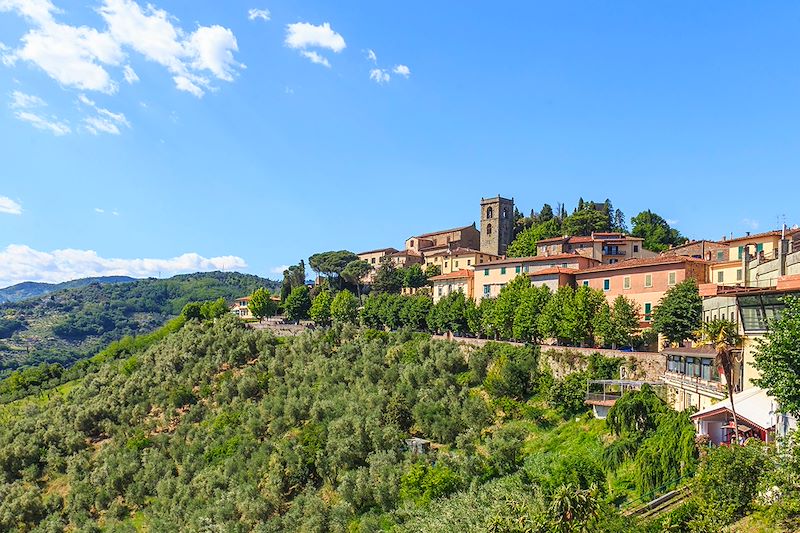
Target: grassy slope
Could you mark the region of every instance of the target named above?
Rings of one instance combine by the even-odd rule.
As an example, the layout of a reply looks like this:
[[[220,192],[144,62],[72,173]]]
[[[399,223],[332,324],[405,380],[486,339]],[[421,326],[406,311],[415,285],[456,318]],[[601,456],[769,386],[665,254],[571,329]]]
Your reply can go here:
[[[64,402],[68,397],[70,392],[81,385],[82,380],[74,380],[48,390],[32,395],[20,399],[6,404],[0,404],[0,424],[6,424],[16,417],[24,416],[27,408],[33,406],[40,408],[44,408],[52,405],[57,402]]]

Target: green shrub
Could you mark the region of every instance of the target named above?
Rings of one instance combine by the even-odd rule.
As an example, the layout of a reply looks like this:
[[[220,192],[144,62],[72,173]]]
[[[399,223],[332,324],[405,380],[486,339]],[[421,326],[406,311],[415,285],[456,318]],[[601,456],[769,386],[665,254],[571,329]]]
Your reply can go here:
[[[433,500],[456,491],[461,486],[461,480],[457,473],[445,465],[436,465],[430,466],[424,463],[415,463],[404,473],[401,479],[400,498],[413,501],[419,505],[424,505],[429,503]]]

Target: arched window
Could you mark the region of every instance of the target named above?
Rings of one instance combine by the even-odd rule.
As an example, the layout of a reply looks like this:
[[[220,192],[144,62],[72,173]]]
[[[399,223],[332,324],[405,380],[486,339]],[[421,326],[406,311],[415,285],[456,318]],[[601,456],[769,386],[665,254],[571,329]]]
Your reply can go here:
[[[490,224],[488,224],[486,229],[487,235],[491,235],[492,233],[492,225]]]
[[[486,213],[486,217],[487,219],[491,219],[493,216],[493,209],[492,207],[488,207]]]
[[[507,208],[503,208],[502,214],[502,218],[504,219],[507,218]]]

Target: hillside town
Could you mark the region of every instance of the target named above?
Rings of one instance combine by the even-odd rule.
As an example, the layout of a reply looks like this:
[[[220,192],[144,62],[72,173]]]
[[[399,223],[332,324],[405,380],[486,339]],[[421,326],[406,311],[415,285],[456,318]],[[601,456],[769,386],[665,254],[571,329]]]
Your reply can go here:
[[[647,376],[663,389],[668,403],[678,411],[690,409],[698,432],[717,444],[731,441],[739,434],[770,442],[796,426],[793,416],[781,412],[777,402],[754,384],[761,374],[754,365],[754,353],[771,320],[780,315],[785,295],[800,295],[800,229],[793,227],[736,236],[732,234],[718,239],[687,240],[657,253],[645,247],[645,239],[620,231],[591,232],[587,235],[565,235],[541,239],[535,243],[535,255],[509,257],[507,252],[515,237],[515,200],[499,196],[480,199],[480,227],[473,224],[407,237],[402,250],[391,246],[357,253],[358,259],[369,266],[362,280],[367,293],[383,265],[403,270],[417,264],[428,276],[423,287],[402,287],[403,294],[429,294],[434,305],[458,292],[478,305],[485,299],[496,299],[510,282],[523,275],[533,287],[547,287],[553,294],[561,287],[587,287],[603,294],[610,306],[620,295],[632,303],[637,313],[637,329],[643,338],[652,330],[654,312],[670,289],[689,279],[695,281],[702,299],[702,322],[729,321],[736,328],[737,342],[730,350],[731,368],[727,375],[720,365],[717,350],[706,340],[697,338],[673,343],[659,334],[653,342],[640,348],[648,352],[631,351],[626,355],[633,358],[660,353],[660,370]],[[627,388],[638,388],[643,382],[622,379],[603,384],[604,395],[586,394],[596,416],[602,417]],[[250,319],[249,297],[241,297],[231,307],[233,314]],[[729,387],[738,416],[735,430],[728,394]],[[311,286],[328,282],[320,275]],[[593,204],[589,209],[603,210],[603,204]],[[544,343],[556,344],[557,339],[543,339]]]

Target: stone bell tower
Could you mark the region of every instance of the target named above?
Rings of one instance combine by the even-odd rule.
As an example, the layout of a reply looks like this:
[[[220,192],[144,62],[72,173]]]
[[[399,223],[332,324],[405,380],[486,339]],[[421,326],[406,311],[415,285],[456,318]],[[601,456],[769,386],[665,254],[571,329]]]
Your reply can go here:
[[[505,255],[508,246],[513,239],[514,219],[514,200],[498,196],[497,197],[481,199],[480,251],[486,253],[497,255]]]

